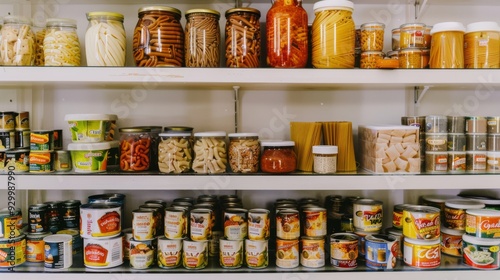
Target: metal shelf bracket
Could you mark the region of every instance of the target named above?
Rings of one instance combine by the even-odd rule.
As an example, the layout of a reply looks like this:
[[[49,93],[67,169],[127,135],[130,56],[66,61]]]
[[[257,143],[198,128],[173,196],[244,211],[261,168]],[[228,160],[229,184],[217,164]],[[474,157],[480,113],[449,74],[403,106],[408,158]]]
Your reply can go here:
[[[233,86],[234,96],[234,132],[236,133],[238,132],[239,118],[240,113],[238,112],[240,111],[239,108],[240,108],[239,103],[240,103],[239,92],[240,86]]]
[[[428,0],[415,0],[414,7],[415,5],[415,20],[419,20],[422,16],[427,6],[428,2]]]
[[[423,98],[427,92],[432,86],[422,86],[424,87],[419,86],[415,86],[414,89],[414,104],[418,107],[420,103]]]

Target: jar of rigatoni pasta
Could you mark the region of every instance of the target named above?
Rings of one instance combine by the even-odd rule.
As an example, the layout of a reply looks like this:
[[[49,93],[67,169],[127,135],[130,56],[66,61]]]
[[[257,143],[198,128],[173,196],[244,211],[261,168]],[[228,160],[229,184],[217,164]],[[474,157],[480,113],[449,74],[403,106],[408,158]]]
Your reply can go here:
[[[186,21],[185,32],[185,67],[219,67],[220,63],[220,53],[219,49],[220,43],[220,28],[219,23],[220,13],[217,11],[209,9],[192,9],[185,12]]]
[[[354,9],[354,5],[351,1],[343,0],[325,0],[314,3],[314,8],[315,17],[312,27],[312,65],[316,68],[353,68],[355,63],[355,24],[353,20],[352,15]]]
[[[123,23],[125,17],[121,14],[112,12],[104,12],[99,11],[86,13],[89,24],[85,34],[85,43],[87,66],[125,66],[126,60],[126,35]]]
[[[46,23],[46,31],[43,42],[44,60],[44,66],[80,66],[81,55],[79,39],[77,33],[77,28],[76,21],[72,19],[54,18],[49,18]]]
[[[244,68],[256,68],[260,66],[261,41],[260,26],[260,11],[252,8],[234,8],[226,11],[225,40],[226,50],[225,55],[227,67]]]
[[[213,131],[211,132],[199,132],[194,134],[195,141],[193,146],[194,156],[192,167],[193,171],[197,173],[208,174],[224,173],[227,168],[227,155],[225,138],[227,134],[223,131]]]
[[[175,8],[164,6],[149,6],[140,8],[138,12],[139,18],[134,30],[132,46],[134,59],[136,66],[141,67],[182,67],[184,64],[184,31],[180,22],[181,18],[181,11]]]
[[[0,33],[0,65],[33,66],[35,59],[35,40],[30,19],[18,16],[6,16],[4,19],[4,24]]]
[[[467,25],[466,32],[464,38],[464,50],[465,68],[500,68],[500,26],[495,22],[476,22]]]
[[[160,133],[159,135],[161,139],[158,145],[158,163],[159,171],[165,173],[174,173],[178,174],[190,171],[193,158],[193,153],[190,138],[191,140],[191,132],[171,132],[169,133]]]
[[[465,28],[461,22],[443,22],[435,24],[431,31],[432,41],[430,52],[429,68],[464,68],[464,36]]]

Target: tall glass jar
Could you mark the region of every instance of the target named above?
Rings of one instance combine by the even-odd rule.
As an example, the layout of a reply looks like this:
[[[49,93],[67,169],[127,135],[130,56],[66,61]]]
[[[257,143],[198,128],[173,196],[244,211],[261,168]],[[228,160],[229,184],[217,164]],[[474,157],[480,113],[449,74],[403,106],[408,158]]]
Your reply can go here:
[[[227,170],[227,155],[225,137],[226,139],[226,133],[222,131],[216,131],[214,132],[200,132],[194,134],[195,141],[193,149],[194,151],[194,158],[192,168],[196,173],[208,174],[223,173]]]
[[[87,17],[89,24],[85,36],[85,42],[87,65],[90,66],[125,66],[126,60],[126,37],[125,30],[123,25],[124,17],[122,14],[110,12],[88,12]]]
[[[119,128],[120,136],[120,171],[136,172],[149,170],[151,159],[151,147],[152,143],[151,134],[151,129],[145,128]]]
[[[217,11],[209,9],[193,9],[186,11],[185,16],[187,21],[185,28],[185,67],[220,67],[220,28],[219,23],[220,13]]]
[[[343,0],[327,0],[314,3],[315,18],[313,22],[312,39],[312,65],[316,68],[353,68],[355,64],[355,24],[352,17],[352,13],[354,9],[354,5],[351,1]]]
[[[267,48],[267,62],[268,66],[278,68],[302,68],[306,66],[308,59],[308,19],[307,12],[303,9],[301,0],[275,0],[272,6],[266,16]]]
[[[191,170],[193,155],[191,143],[191,132],[172,132],[170,133],[160,133],[159,135],[161,139],[158,146],[158,161],[159,171],[165,173],[173,173],[177,174],[187,172]]]
[[[0,33],[0,65],[34,66],[35,54],[35,39],[30,20],[19,16],[6,16],[4,19],[4,24]]]
[[[226,50],[225,55],[227,67],[246,68],[256,68],[260,66],[261,41],[260,26],[259,20],[261,15],[259,10],[251,8],[234,8],[226,11],[225,40]]]
[[[181,11],[175,8],[164,6],[149,6],[138,9],[139,19],[134,30],[132,46],[134,59],[136,66],[143,67],[180,67],[184,66],[184,31],[180,22],[181,16]]]
[[[37,66],[44,66],[45,64],[44,51],[43,46],[43,42],[45,37],[46,31],[46,27],[45,25],[41,26],[37,25],[33,25],[33,30],[35,38],[35,56],[34,65]]]
[[[464,52],[465,68],[500,68],[500,28],[497,22],[476,22],[467,25],[466,32],[464,38]]]
[[[432,41],[430,52],[429,67],[432,68],[464,68],[464,38],[465,28],[461,22],[442,22],[434,25],[431,31]]]
[[[79,39],[77,33],[77,28],[76,21],[71,19],[52,18],[47,20],[46,27],[46,32],[43,43],[44,57],[44,65],[49,66],[80,66],[81,55]]]
[[[228,135],[229,139],[229,146],[228,150],[229,156],[229,164],[232,172],[237,173],[254,173],[258,172],[259,168],[260,150],[260,144],[258,138],[258,134],[254,133],[232,133]]]

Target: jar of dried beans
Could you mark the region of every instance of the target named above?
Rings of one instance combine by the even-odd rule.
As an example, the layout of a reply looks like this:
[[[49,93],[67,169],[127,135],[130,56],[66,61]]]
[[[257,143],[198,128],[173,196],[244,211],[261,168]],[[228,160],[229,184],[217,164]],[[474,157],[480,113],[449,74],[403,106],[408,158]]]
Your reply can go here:
[[[261,42],[260,25],[260,11],[252,8],[234,8],[226,11],[225,41],[226,49],[226,53],[225,54],[227,67],[248,68],[256,68],[260,66],[260,55],[261,51],[260,46]]]
[[[254,133],[232,133],[228,135],[229,139],[229,160],[230,166],[232,171],[236,173],[253,173],[258,172],[259,168],[260,148],[260,144],[258,138],[258,134]]]
[[[220,53],[219,49],[220,43],[220,28],[219,23],[220,13],[217,11],[209,9],[193,9],[186,11],[185,16],[187,21],[185,28],[185,67],[219,67],[220,61]]]

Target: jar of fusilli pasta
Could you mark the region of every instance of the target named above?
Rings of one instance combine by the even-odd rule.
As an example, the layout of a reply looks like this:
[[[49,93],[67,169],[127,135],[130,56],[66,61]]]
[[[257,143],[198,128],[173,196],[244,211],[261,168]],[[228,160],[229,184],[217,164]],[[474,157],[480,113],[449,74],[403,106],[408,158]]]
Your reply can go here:
[[[46,27],[46,32],[43,43],[44,56],[45,66],[80,66],[80,60],[81,56],[80,49],[80,45],[77,33],[77,28],[76,21],[71,19],[52,18],[47,20]]]
[[[225,40],[226,50],[225,54],[227,67],[244,68],[256,68],[260,66],[261,41],[260,26],[260,11],[252,8],[234,8],[226,11]]]
[[[6,16],[4,19],[4,24],[0,33],[1,38],[0,45],[0,65],[6,65],[30,66],[34,65],[35,55],[35,39],[30,20],[23,17],[15,16]]]
[[[184,64],[184,31],[180,22],[181,16],[181,11],[175,8],[164,6],[147,6],[139,9],[139,19],[134,30],[133,41],[133,54],[136,66],[143,67],[182,67]]]
[[[500,64],[500,26],[495,22],[476,22],[467,25],[464,41],[464,50],[465,68],[499,68]]]
[[[354,5],[351,1],[343,0],[325,0],[314,3],[314,8],[315,18],[313,23],[312,38],[312,63],[314,68],[353,68],[355,63],[355,25],[352,16]]]
[[[185,16],[187,21],[185,28],[185,67],[220,67],[220,52],[219,48],[220,44],[220,28],[219,23],[220,13],[217,11],[209,9],[193,9],[186,11]]]
[[[122,14],[111,12],[88,12],[87,17],[89,24],[85,36],[85,42],[87,65],[90,66],[125,66],[126,60],[126,36],[123,24],[124,17]]]
[[[429,65],[430,68],[464,68],[464,38],[465,28],[461,22],[443,22],[435,24],[431,31],[432,40],[430,52]]]

